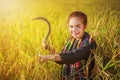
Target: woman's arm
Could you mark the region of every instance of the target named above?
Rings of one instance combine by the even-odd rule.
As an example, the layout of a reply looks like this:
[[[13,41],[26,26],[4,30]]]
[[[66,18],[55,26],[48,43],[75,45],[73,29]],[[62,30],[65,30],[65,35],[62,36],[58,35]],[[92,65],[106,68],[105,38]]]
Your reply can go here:
[[[85,60],[86,59],[87,60],[90,54],[94,54],[91,52],[91,50],[96,49],[96,43],[93,39],[90,45],[89,42],[85,42],[82,47],[81,47],[77,49],[72,50],[68,52],[62,53],[60,53],[60,56],[62,60],[60,61],[55,61],[59,64],[71,64],[81,60]]]
[[[52,55],[48,55],[42,56],[44,55],[41,56],[40,54],[40,61],[50,61],[48,60],[52,61],[55,61],[59,64],[69,64],[74,63],[81,60],[86,59],[88,58],[91,52],[90,49],[94,46],[96,46],[96,44],[97,43],[93,42],[90,44],[88,43],[81,47],[77,49],[74,49],[70,51],[58,54]]]
[[[68,52],[58,54],[52,55],[39,55],[40,59],[40,61],[55,61],[59,64],[73,63],[81,60],[84,59],[88,58],[90,52],[88,51],[90,51],[88,46],[84,47],[83,47],[76,49],[72,50]]]
[[[62,61],[62,60],[59,54],[54,54],[56,55],[39,55],[40,59],[40,61]]]

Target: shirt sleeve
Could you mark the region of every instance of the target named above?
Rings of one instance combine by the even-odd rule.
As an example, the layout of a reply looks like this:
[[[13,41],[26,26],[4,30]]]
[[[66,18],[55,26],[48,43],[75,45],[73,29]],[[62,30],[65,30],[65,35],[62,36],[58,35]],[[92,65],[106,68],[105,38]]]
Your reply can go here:
[[[61,56],[62,61],[55,61],[59,64],[72,64],[81,60],[87,60],[91,52],[91,49],[95,49],[96,48],[96,44],[95,41],[92,41],[90,45],[88,40],[87,42],[84,42],[82,47],[75,49],[72,50],[64,53],[60,53],[60,58]]]

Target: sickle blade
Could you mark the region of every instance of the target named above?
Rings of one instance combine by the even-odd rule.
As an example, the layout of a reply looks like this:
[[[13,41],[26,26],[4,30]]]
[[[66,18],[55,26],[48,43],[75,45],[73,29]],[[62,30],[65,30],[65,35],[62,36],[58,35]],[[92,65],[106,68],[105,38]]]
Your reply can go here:
[[[50,23],[46,18],[42,17],[38,17],[31,20],[41,20],[45,21],[48,25],[48,32],[44,39],[43,44],[44,48],[48,50],[50,50],[48,51],[52,54],[55,54],[56,53],[55,49],[50,47],[50,46],[47,42],[49,36],[51,31],[51,27]]]
[[[48,32],[44,39],[46,43],[46,41],[47,41],[51,31],[51,27],[50,23],[46,18],[42,17],[38,17],[31,20],[41,20],[45,21],[48,25]]]

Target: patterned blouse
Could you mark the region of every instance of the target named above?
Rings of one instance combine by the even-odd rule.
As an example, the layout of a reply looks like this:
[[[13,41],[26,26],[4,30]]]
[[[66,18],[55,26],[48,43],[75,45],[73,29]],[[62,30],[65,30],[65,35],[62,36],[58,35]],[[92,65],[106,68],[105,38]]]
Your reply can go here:
[[[55,61],[59,64],[63,64],[61,74],[61,80],[91,80],[90,75],[91,77],[91,70],[93,69],[94,65],[94,54],[92,53],[92,49],[93,51],[96,47],[96,44],[94,40],[94,38],[93,40],[87,32],[86,31],[82,39],[81,40],[77,40],[74,38],[69,38],[67,41],[65,46],[63,50],[60,54],[60,56],[62,60],[63,61]]]

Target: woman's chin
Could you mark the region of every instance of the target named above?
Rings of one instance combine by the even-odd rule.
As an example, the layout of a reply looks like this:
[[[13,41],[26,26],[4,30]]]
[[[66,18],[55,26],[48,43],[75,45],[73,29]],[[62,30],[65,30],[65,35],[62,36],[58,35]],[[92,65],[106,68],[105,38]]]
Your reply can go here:
[[[83,37],[79,36],[72,36],[77,39],[81,39]]]
[[[80,37],[77,36],[72,36],[77,39],[78,38]]]

